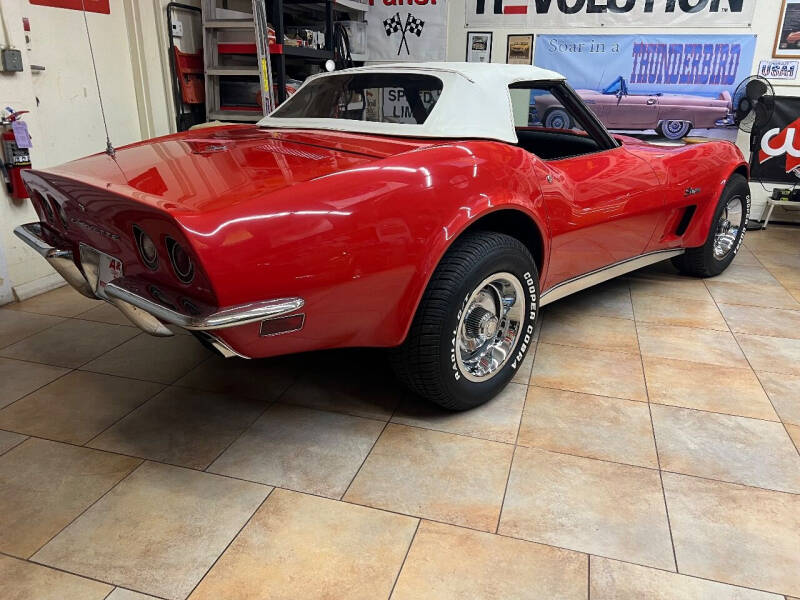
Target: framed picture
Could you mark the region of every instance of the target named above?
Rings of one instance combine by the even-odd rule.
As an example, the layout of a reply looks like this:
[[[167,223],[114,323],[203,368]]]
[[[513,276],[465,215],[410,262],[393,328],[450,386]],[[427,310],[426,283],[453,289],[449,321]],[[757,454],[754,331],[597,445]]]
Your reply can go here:
[[[533,52],[533,46],[534,34],[528,34],[521,35],[515,34],[509,34],[507,42],[507,57],[506,62],[509,64],[532,64]]]
[[[466,62],[480,62],[487,63],[491,62],[492,32],[467,32]]]
[[[800,58],[800,0],[782,0],[782,4],[777,27],[773,52],[773,57],[778,58]]]

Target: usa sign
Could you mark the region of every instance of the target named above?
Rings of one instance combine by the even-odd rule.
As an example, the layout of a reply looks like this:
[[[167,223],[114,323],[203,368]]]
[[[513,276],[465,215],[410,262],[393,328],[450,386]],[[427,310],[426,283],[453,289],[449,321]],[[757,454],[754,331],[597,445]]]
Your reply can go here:
[[[672,27],[676,28],[699,27],[750,27],[757,0],[466,0],[466,25],[470,27],[569,27]]]

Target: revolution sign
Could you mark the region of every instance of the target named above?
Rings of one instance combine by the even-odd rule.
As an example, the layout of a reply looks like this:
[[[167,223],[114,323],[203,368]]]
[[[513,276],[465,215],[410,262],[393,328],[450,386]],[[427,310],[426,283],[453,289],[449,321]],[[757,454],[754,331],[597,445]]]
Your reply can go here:
[[[681,27],[749,27],[752,21],[756,0],[467,0],[466,25],[470,27],[602,27]]]

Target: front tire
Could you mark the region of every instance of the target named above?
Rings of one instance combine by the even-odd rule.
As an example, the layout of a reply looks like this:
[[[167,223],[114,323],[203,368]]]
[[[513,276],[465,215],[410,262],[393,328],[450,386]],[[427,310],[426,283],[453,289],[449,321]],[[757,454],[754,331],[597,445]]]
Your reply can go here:
[[[502,390],[520,367],[531,343],[538,313],[538,275],[532,255],[520,241],[507,235],[493,232],[467,233],[454,243],[440,262],[425,291],[405,342],[392,353],[392,364],[399,378],[415,393],[447,409],[465,410],[485,403]]]
[[[731,263],[737,254],[743,240],[749,215],[750,203],[750,189],[746,177],[734,173],[728,181],[722,193],[713,217],[707,239],[703,246],[687,249],[684,254],[672,259],[674,265],[685,274],[697,277],[711,277],[721,274]]]

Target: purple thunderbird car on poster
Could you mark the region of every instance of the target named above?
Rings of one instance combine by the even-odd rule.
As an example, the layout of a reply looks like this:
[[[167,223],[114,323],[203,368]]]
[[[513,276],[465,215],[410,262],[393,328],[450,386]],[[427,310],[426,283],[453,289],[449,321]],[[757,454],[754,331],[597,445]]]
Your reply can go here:
[[[629,94],[626,80],[620,76],[609,86],[602,91],[579,89],[577,93],[608,129],[625,130],[654,130],[661,136],[674,140],[681,139],[693,129],[708,129],[731,124],[732,98],[727,91],[714,98],[692,95],[664,94]],[[531,97],[530,119],[532,123],[540,123],[546,127],[556,129],[568,129],[573,127],[568,114],[551,94]]]

